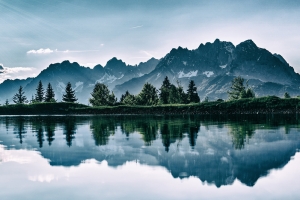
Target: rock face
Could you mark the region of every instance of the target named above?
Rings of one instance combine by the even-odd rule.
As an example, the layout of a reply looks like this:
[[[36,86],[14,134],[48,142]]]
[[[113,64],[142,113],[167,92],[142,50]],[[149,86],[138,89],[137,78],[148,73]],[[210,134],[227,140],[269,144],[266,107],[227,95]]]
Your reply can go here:
[[[229,42],[223,42],[217,39],[212,43],[201,44],[197,49],[193,50],[184,49],[180,47],[173,49],[160,61],[155,69],[150,73],[139,78],[136,78],[115,87],[115,92],[119,94],[123,93],[127,90],[132,93],[136,94],[141,90],[143,83],[148,82],[159,88],[166,75],[175,85],[178,81],[186,88],[190,80],[194,80],[198,89],[198,93],[203,100],[206,96],[213,100],[220,98],[227,99],[227,92],[231,86],[231,82],[234,77],[240,76],[247,80],[249,86],[253,88],[257,96],[273,95],[282,96],[285,92],[289,92],[293,96],[299,95],[300,75],[296,73],[292,67],[287,63],[281,55],[271,53],[265,49],[260,48],[251,40],[245,41],[236,46]]]
[[[235,46],[230,42],[221,41],[217,39],[212,43],[201,44],[197,49],[191,50],[180,47],[172,49],[167,55],[159,60],[152,58],[146,62],[134,66],[128,65],[115,57],[108,61],[105,66],[97,65],[92,69],[81,66],[77,63],[70,63],[68,60],[61,63],[52,64],[33,79],[19,80],[8,80],[0,84],[0,89],[1,95],[0,103],[4,103],[5,99],[12,99],[12,96],[20,85],[24,86],[25,92],[29,99],[35,94],[37,85],[41,79],[45,87],[50,82],[55,91],[56,99],[60,101],[67,82],[71,82],[72,86],[76,93],[79,102],[87,104],[93,87],[96,82],[104,83],[119,97],[127,91],[134,94],[139,93],[146,82],[152,84],[159,89],[166,75],[174,85],[180,83],[186,90],[190,80],[194,80],[198,89],[198,92],[202,101],[206,96],[211,100],[221,99],[228,99],[227,92],[231,86],[231,82],[234,77],[240,76],[247,80],[248,85],[253,88],[257,96],[275,95],[281,97],[286,91],[292,96],[299,96],[300,77],[282,56],[278,54],[273,54],[265,49],[259,47],[251,40],[247,40]]]

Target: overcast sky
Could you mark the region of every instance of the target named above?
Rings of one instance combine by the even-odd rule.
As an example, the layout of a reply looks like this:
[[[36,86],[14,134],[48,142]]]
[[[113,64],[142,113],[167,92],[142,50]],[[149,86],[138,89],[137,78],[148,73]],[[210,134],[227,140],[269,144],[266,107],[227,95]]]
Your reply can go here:
[[[65,60],[75,61],[84,66],[94,66],[98,64],[105,65],[107,61],[113,57],[121,59],[128,64],[137,64],[142,61],[146,61],[152,57],[161,58],[173,48],[180,46],[195,50],[201,43],[212,42],[217,38],[223,41],[230,41],[236,45],[245,40],[251,39],[260,47],[265,48],[272,52],[281,54],[296,71],[300,73],[300,0],[279,1],[259,0],[244,1],[236,0],[142,0],[26,0],[0,0],[0,61],[8,72],[0,75],[0,82],[4,79],[29,76],[36,76],[41,70],[46,68],[51,63],[61,62]]]

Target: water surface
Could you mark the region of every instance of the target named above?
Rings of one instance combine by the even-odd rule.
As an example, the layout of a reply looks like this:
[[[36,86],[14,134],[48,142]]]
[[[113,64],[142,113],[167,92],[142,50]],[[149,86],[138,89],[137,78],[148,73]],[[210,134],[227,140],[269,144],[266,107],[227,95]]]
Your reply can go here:
[[[242,116],[225,117],[173,116],[88,116],[81,117],[69,116],[21,116],[7,117],[0,117],[0,199],[129,199],[215,199],[228,197],[232,199],[295,199],[300,198],[300,185],[297,181],[300,177],[300,156],[298,152],[300,145],[299,121],[297,116]]]

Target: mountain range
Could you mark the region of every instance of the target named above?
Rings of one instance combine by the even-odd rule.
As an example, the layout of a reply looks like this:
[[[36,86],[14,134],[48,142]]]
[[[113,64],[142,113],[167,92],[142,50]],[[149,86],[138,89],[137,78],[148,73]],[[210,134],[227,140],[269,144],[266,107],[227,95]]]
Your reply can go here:
[[[195,80],[199,95],[202,100],[207,97],[211,100],[221,99],[228,99],[227,93],[234,77],[240,76],[247,80],[248,86],[252,88],[257,96],[261,96],[274,95],[282,97],[286,91],[292,96],[296,96],[300,94],[300,77],[282,56],[278,54],[273,54],[267,50],[259,47],[251,40],[247,40],[235,46],[230,42],[221,41],[217,39],[212,43],[200,44],[198,48],[193,50],[180,47],[172,49],[168,54],[159,60],[154,58],[134,66],[130,65],[126,65],[123,61],[116,58],[109,60],[105,66],[97,65],[92,69],[88,67],[81,66],[75,62],[64,61],[60,63],[51,64],[36,77],[23,80],[6,80],[0,84],[1,103],[4,103],[5,99],[11,100],[19,86],[23,86],[25,93],[29,100],[35,94],[38,83],[41,79],[45,87],[50,82],[55,92],[57,101],[60,101],[67,82],[71,82],[79,102],[87,104],[94,85],[98,82],[105,84],[119,97],[128,90],[131,94],[138,94],[146,82],[153,84],[158,90],[161,85],[163,80],[167,75],[173,84],[181,84],[186,90],[190,80]]]

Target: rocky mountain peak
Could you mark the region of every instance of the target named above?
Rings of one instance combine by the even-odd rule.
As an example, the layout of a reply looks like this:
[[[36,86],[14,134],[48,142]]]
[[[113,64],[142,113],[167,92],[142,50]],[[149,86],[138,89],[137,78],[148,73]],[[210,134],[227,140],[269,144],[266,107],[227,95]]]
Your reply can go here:
[[[251,39],[247,40],[243,42],[242,42],[236,46],[237,49],[241,49],[242,51],[253,50],[257,50],[258,48],[256,44],[251,40],[249,40]]]
[[[104,71],[104,67],[102,65],[98,64],[95,66],[94,66],[93,70],[103,72]]]
[[[121,74],[125,73],[128,69],[128,68],[125,62],[124,63],[121,59],[117,59],[116,57],[114,57],[108,61],[104,68],[106,70],[113,72],[115,74],[116,72]]]
[[[285,59],[279,54],[275,54],[277,53],[273,54],[273,56],[275,56],[277,58],[283,63],[288,66],[289,66],[289,65]]]

